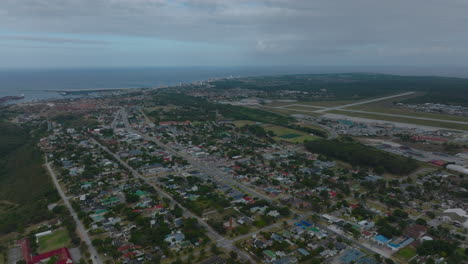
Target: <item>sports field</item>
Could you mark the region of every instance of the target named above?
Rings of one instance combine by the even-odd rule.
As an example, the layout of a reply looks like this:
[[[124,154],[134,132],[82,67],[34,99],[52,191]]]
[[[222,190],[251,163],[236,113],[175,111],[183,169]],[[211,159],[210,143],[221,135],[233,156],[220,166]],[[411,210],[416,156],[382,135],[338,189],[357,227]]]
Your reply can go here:
[[[305,141],[318,139],[318,137],[308,134],[308,133],[297,130],[275,125],[267,124],[262,125],[267,131],[271,131],[276,135],[273,139],[280,141],[284,141],[292,143],[301,143]]]
[[[41,253],[49,252],[49,251],[57,249],[64,247],[68,247],[70,243],[70,238],[66,229],[60,229],[55,231],[52,234],[44,236],[39,238],[38,248],[38,252]]]

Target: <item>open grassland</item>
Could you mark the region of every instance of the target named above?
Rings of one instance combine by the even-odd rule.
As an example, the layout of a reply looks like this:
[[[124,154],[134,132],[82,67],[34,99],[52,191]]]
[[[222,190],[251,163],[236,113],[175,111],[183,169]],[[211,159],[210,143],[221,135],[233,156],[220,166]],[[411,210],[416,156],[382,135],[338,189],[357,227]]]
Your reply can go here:
[[[365,101],[374,99],[378,99],[382,97],[390,96],[396,94],[400,93],[402,92],[399,92],[395,93],[382,93],[381,95],[377,96],[365,96],[350,98],[344,99],[346,100],[340,99],[332,99],[334,98],[320,100],[300,101],[299,101],[293,104],[297,104],[308,105],[312,107],[334,107],[341,106],[349,104],[356,103],[361,101]],[[398,98],[392,98],[393,100],[398,99],[400,99],[400,97],[396,97]],[[401,98],[406,98],[406,96],[402,96]]]
[[[263,107],[262,109],[266,111],[273,112],[278,114],[287,115],[300,114],[312,116],[318,116],[322,115],[322,113],[304,112],[304,111],[286,108],[279,108]]]
[[[249,120],[237,120],[233,121],[233,122],[236,127],[242,127],[246,125],[252,125],[256,124],[256,122]]]
[[[415,248],[411,246],[408,246],[398,251],[398,252],[396,255],[397,258],[402,260],[407,261],[415,256],[416,256],[417,253]]]
[[[273,138],[278,141],[284,141],[292,143],[301,143],[305,141],[308,141],[318,139],[318,137],[309,134],[301,131],[280,126],[268,124],[265,124],[261,126],[267,131],[271,131],[277,135]]]
[[[443,120],[464,121],[468,121],[468,118],[459,116],[448,115],[446,114],[430,113],[414,111],[410,109],[400,106],[395,105],[394,102],[398,102],[416,98],[420,97],[425,95],[427,93],[421,92],[416,92],[416,93],[409,95],[404,96],[376,102],[360,105],[352,106],[344,109],[366,111],[371,112],[393,114],[410,116],[418,117],[439,119]]]
[[[310,106],[304,106],[294,105],[290,105],[292,106],[288,106],[283,109],[293,110],[304,111],[310,112],[315,111],[323,108],[319,108]]]
[[[303,123],[299,122],[295,124],[298,125],[302,127],[305,127],[313,129],[319,130],[327,134],[328,134],[328,131],[317,125],[315,125],[308,123]]]
[[[320,107],[334,107],[358,102],[358,101],[363,99],[364,98],[359,98],[359,100],[327,100],[307,101],[301,101],[294,104],[300,104]]]
[[[267,103],[263,106],[274,107],[279,107],[288,105],[293,104],[295,104],[300,103],[295,100],[291,100],[290,102],[283,102],[275,101],[268,103]]]
[[[64,247],[68,247],[70,243],[70,238],[68,233],[66,229],[61,229],[53,232],[52,234],[44,236],[39,238],[38,249],[39,253],[43,253],[58,249]]]
[[[437,127],[449,129],[465,130],[468,131],[468,125],[464,124],[461,124],[445,122],[443,120],[439,121],[433,121],[417,119],[409,117],[408,118],[404,117],[389,116],[381,115],[377,113],[373,114],[363,113],[348,112],[339,110],[329,111],[329,113],[339,114],[354,117],[372,119],[382,121],[388,121],[406,123],[425,126]]]
[[[446,114],[432,113],[413,111],[400,106],[396,106],[372,105],[362,105],[358,106],[349,108],[351,110],[357,110],[376,113],[393,114],[398,115],[402,115],[410,117],[415,117],[428,118],[444,120],[455,121],[461,121],[468,122],[468,118],[460,116],[450,115]]]

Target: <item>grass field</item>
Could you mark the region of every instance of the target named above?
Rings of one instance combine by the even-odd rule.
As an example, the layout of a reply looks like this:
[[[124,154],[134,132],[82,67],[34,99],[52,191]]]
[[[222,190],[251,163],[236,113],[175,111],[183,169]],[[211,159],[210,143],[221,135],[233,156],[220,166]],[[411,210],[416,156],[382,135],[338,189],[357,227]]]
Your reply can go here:
[[[276,140],[280,141],[284,141],[292,143],[301,143],[307,140],[314,140],[319,138],[317,137],[304,132],[289,128],[275,125],[267,124],[265,124],[261,126],[267,130],[267,131],[271,131],[277,135],[273,138]]]
[[[4,253],[0,253],[0,264],[5,264],[6,263],[5,258],[5,254]]]
[[[322,107],[332,107],[344,105],[357,102],[364,99],[360,98],[359,100],[332,100],[312,101],[301,101],[294,103],[297,104],[310,105],[311,107],[315,106]]]
[[[408,260],[415,256],[417,253],[416,254],[416,249],[410,246],[409,246],[400,250],[396,255],[398,257],[405,260]]]
[[[323,115],[320,113],[306,112],[298,110],[287,108],[279,108],[263,107],[262,109],[266,111],[272,112],[284,115],[300,114],[312,116],[318,116]],[[312,111],[315,108],[311,108]]]
[[[252,125],[256,124],[256,122],[248,120],[237,120],[233,121],[233,122],[236,127],[242,127],[246,125]]]
[[[349,112],[337,110],[328,112],[338,114],[355,117],[372,119],[384,121],[389,121],[405,123],[427,126],[438,127],[449,129],[468,130],[468,125],[462,124],[451,123],[442,121],[433,121],[416,119],[409,117],[408,118],[404,117],[399,117],[379,115],[378,113],[374,114],[360,113]]]
[[[314,111],[318,110],[323,108],[314,107],[310,106],[311,107],[307,106],[298,106],[294,105],[296,106],[290,106],[286,107],[286,109],[301,110],[310,111]]]
[[[404,115],[410,117],[416,117],[429,118],[445,120],[458,121],[463,121],[468,122],[468,118],[464,117],[445,114],[431,113],[412,111],[409,109],[399,106],[388,105],[382,104],[368,104],[364,105],[360,105],[352,107],[346,109],[382,113],[401,115]]]
[[[61,229],[53,232],[52,234],[39,238],[38,249],[39,253],[43,253],[60,248],[69,246],[70,242],[70,238],[66,229]]]

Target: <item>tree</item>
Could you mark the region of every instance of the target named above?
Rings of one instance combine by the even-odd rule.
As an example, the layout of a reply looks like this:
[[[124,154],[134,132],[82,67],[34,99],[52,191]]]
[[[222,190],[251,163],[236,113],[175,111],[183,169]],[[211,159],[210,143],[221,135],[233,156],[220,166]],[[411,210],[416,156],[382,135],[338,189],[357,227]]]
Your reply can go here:
[[[125,193],[125,198],[128,203],[134,203],[139,201],[140,199],[140,197],[134,194],[130,193]]]
[[[231,258],[233,259],[237,259],[238,255],[236,252],[232,251],[229,253]]]

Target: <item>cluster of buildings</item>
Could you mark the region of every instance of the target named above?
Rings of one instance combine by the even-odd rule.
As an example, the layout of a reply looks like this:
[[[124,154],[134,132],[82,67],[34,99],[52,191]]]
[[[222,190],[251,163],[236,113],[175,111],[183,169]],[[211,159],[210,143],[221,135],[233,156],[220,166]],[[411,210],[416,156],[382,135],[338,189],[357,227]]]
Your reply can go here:
[[[413,110],[417,111],[433,113],[438,113],[454,115],[463,116],[468,116],[468,107],[459,106],[453,105],[449,105],[432,103],[416,104],[406,104],[401,103],[397,104]]]

